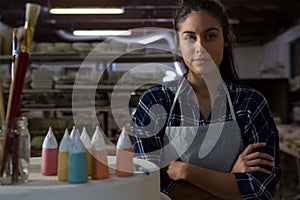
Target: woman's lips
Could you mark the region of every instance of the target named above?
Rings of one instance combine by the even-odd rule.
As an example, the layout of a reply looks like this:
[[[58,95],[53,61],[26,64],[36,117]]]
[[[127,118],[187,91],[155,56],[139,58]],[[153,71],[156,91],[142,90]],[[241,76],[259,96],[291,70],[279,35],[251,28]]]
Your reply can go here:
[[[200,65],[198,64],[203,64],[208,62],[208,59],[200,58],[195,59],[193,61],[194,63]]]

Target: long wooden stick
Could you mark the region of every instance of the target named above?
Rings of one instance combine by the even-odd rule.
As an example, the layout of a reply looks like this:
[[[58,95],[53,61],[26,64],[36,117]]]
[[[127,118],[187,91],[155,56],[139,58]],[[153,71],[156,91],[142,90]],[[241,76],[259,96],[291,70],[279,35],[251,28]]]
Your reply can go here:
[[[2,79],[0,76],[0,121],[6,120],[5,119],[5,108],[4,101],[3,90],[2,83]]]
[[[2,135],[4,131],[4,126],[3,128],[4,123],[3,123],[5,119],[5,109],[3,93],[2,80],[1,76],[0,79],[0,121],[1,125],[0,126],[2,132],[3,130]],[[4,147],[4,138],[0,138],[0,163],[2,163]],[[0,136],[1,137],[3,137],[3,135]]]

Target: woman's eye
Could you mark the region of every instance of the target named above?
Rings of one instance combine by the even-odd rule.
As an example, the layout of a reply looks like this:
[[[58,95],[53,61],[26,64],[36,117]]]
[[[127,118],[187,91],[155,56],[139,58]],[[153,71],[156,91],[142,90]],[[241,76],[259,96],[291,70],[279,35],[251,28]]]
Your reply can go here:
[[[205,39],[208,40],[212,40],[216,37],[218,36],[215,34],[207,34],[206,36],[205,34]]]
[[[186,35],[184,38],[184,40],[189,41],[195,41],[196,39],[196,37],[192,35]]]

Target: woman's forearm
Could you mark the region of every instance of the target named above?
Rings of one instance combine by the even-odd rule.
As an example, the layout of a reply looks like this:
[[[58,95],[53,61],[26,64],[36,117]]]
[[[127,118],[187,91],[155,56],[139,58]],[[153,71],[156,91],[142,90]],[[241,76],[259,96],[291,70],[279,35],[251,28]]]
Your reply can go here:
[[[184,180],[214,195],[223,199],[231,199],[229,200],[237,199],[241,199],[241,197],[235,178],[234,174],[230,173],[225,173],[207,169],[194,165],[190,164],[186,164],[185,173],[183,173],[183,180]]]
[[[205,200],[214,197],[213,195],[194,185],[185,181],[181,181],[176,184],[176,185],[169,193],[168,195],[173,199],[171,200],[184,200],[182,199],[189,200]]]

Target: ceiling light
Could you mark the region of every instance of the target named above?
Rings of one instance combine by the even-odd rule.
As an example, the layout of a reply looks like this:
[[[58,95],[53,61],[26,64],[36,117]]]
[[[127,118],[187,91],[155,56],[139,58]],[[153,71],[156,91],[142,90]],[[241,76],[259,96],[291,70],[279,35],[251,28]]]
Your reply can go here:
[[[53,14],[120,14],[124,13],[124,9],[122,8],[52,8],[51,10],[50,8],[50,13]]]
[[[131,30],[75,30],[74,32],[73,30],[73,35],[80,36],[127,36],[131,35]]]

